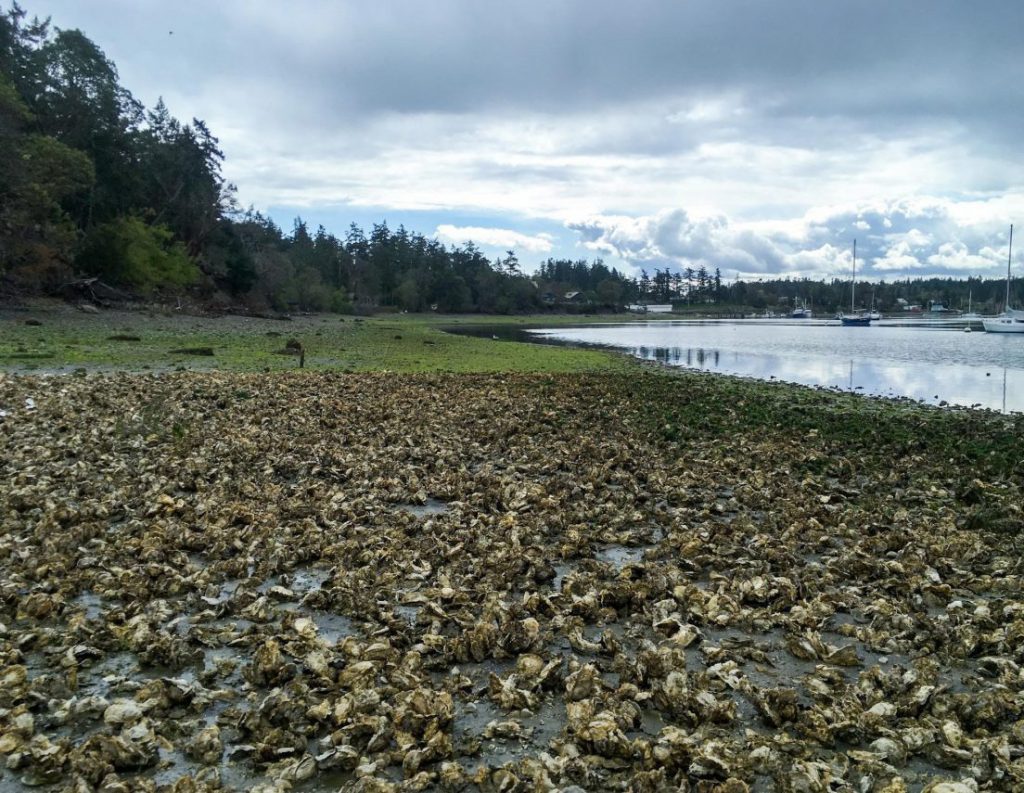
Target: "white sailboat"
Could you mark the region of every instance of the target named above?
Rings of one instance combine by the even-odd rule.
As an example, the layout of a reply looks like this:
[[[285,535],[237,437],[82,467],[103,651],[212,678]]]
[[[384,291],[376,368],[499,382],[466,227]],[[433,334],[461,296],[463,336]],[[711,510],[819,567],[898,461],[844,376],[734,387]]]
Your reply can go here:
[[[969,290],[969,297],[968,310],[966,314],[963,314],[961,318],[966,321],[964,332],[968,333],[972,332],[972,323],[982,322],[984,320],[979,313],[972,311],[972,290]]]
[[[811,308],[806,303],[793,309],[791,313],[791,318],[798,319],[807,319],[813,317],[813,313]]]
[[[984,318],[982,322],[986,332],[1001,333],[1024,333],[1024,310],[1010,308],[1010,292],[1012,257],[1013,227],[1011,223],[1010,232],[1005,303],[1003,313],[993,318]]]
[[[972,307],[972,298],[973,294],[972,290],[969,290],[969,297],[968,312],[962,315],[962,319],[979,321],[982,319],[981,315],[974,311]]]

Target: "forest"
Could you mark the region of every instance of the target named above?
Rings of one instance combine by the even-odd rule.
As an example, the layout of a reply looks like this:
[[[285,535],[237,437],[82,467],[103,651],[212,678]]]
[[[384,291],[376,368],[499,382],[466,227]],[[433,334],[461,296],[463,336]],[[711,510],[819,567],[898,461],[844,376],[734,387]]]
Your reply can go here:
[[[806,303],[821,311],[834,311],[848,300],[849,283],[780,279],[724,284],[718,270],[667,267],[633,277],[597,260],[547,259],[530,273],[512,250],[492,261],[471,242],[455,247],[382,220],[367,232],[353,224],[340,236],[297,218],[288,231],[254,208],[243,210],[236,201],[236,188],[222,177],[224,155],[214,134],[200,118],[185,123],[173,117],[162,100],[148,110],[120,83],[115,64],[80,30],[65,30],[33,17],[16,3],[0,14],[0,296],[59,295],[83,279],[95,278],[127,295],[155,300],[187,295],[198,301],[281,311],[371,312],[377,310],[512,313],[546,310],[619,310],[634,302],[671,302],[682,308],[729,306],[758,310]],[[935,301],[960,309],[971,295],[980,310],[995,310],[1003,295],[1003,281],[932,279],[879,284],[874,288],[876,305],[883,310]],[[865,283],[859,290],[866,304],[873,287]]]

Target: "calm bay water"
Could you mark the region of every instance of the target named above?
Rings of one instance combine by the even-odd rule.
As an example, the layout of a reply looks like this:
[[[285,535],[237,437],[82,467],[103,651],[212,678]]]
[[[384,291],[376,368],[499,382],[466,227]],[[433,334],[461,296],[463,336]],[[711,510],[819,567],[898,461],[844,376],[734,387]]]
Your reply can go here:
[[[1024,334],[963,333],[963,324],[896,324],[883,321],[866,328],[843,327],[832,321],[742,320],[725,322],[669,321],[534,330],[530,332],[547,340],[617,348],[643,359],[659,361],[668,365],[894,397],[905,397],[929,403],[989,408],[1006,412],[1024,411]]]

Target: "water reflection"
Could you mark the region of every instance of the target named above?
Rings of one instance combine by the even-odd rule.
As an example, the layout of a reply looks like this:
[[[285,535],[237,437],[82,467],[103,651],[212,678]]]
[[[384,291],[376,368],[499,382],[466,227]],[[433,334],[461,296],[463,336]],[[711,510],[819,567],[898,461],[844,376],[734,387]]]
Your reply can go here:
[[[663,322],[615,326],[551,329],[537,332],[548,339],[616,347],[640,358],[669,365],[890,397],[910,398],[930,404],[988,408],[1010,413],[1024,410],[1024,339],[1000,339],[997,334],[964,334],[960,331],[901,327],[850,329],[826,326],[779,327],[753,326],[740,322],[710,324]]]
[[[994,372],[990,369],[953,364],[943,366],[899,363],[879,363],[851,360],[845,362],[811,358],[802,360],[775,355],[731,351],[726,353],[716,349],[642,346],[628,349],[636,357],[669,365],[757,378],[844,390],[889,397],[905,397],[932,404],[944,404],[997,409],[1004,412],[1024,410],[1024,372],[1003,367]],[[1012,396],[1008,399],[1009,383]]]
[[[990,408],[1004,412],[1024,410],[1024,373],[1005,367],[996,372],[975,367],[951,364],[945,366],[902,364],[874,364],[862,361],[797,360],[752,352],[728,352],[700,347],[641,347],[628,348],[637,358],[669,365],[744,376],[854,391],[896,398],[900,396],[928,403]],[[1008,400],[1008,385],[1011,381],[1017,395]]]
[[[669,365],[685,366],[689,368],[703,368],[707,367],[717,368],[720,364],[720,351],[716,349],[709,350],[688,348],[684,349],[679,347],[665,348],[660,347],[650,348],[642,346],[633,351],[634,355],[641,358],[653,360]]]

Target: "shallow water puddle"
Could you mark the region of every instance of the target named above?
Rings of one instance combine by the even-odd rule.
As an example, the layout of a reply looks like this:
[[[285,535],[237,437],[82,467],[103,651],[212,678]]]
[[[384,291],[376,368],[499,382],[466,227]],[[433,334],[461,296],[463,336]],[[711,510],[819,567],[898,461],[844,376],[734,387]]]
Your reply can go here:
[[[564,706],[549,700],[540,704],[536,712],[520,711],[507,714],[496,704],[488,700],[481,700],[473,703],[456,702],[453,731],[456,738],[468,742],[480,739],[479,760],[495,768],[529,755],[548,750],[548,744],[561,733],[567,722]],[[513,722],[521,727],[520,735],[501,735],[501,728],[493,727],[491,737],[484,737],[491,722],[499,724]]]
[[[449,511],[450,507],[448,503],[434,498],[429,498],[422,504],[405,503],[395,505],[397,509],[410,513],[418,518],[435,515],[443,514]]]
[[[79,674],[79,688],[84,693],[108,697],[120,693],[132,693],[147,681],[164,677],[176,678],[189,683],[194,682],[196,678],[195,670],[188,668],[178,671],[160,667],[150,667],[142,665],[136,655],[126,650],[109,654],[90,666],[82,668]]]
[[[555,572],[555,577],[551,580],[550,585],[553,590],[560,591],[565,578],[575,572],[579,564],[567,562],[562,562],[553,565]]]
[[[138,660],[133,653],[124,651],[108,655],[91,666],[84,670],[84,674],[80,674],[80,687],[85,691],[104,695],[113,690],[115,686],[126,680],[130,680],[139,670]]]
[[[345,637],[357,633],[356,628],[351,619],[339,614],[324,612],[314,612],[311,616],[321,638],[330,644],[334,644]]]
[[[205,604],[213,606],[219,605],[231,600],[244,583],[239,579],[230,579],[221,585],[216,595],[210,596],[203,596],[201,599]]]
[[[267,579],[256,587],[256,591],[262,594],[267,594],[277,586],[300,596],[321,588],[331,577],[331,571],[320,568],[308,567],[302,567]]]
[[[598,549],[593,556],[596,560],[612,564],[616,570],[620,570],[628,564],[641,562],[646,552],[654,546],[649,545],[639,546],[609,545]]]
[[[86,619],[92,621],[99,619],[102,615],[106,605],[105,601],[98,595],[89,591],[81,593],[70,601],[71,605],[84,611]]]
[[[322,588],[323,584],[331,578],[331,571],[320,568],[298,568],[289,575],[289,584],[291,589],[299,593],[307,593]]]

